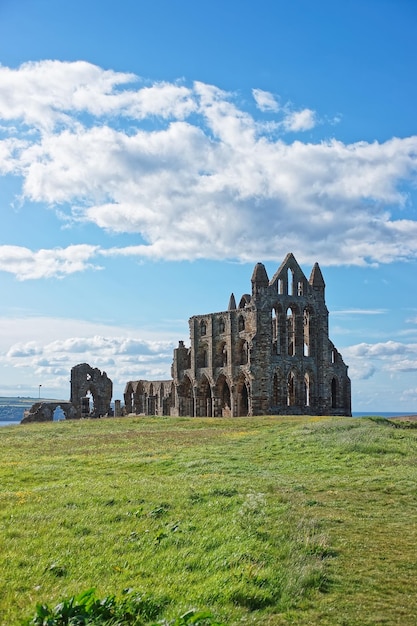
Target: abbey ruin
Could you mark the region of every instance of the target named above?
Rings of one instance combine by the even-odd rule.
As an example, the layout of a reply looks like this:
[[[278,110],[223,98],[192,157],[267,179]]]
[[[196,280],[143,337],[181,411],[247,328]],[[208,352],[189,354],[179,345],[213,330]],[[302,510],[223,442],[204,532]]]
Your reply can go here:
[[[25,413],[22,423],[54,420],[54,411],[60,406],[66,419],[95,418],[105,416],[133,414],[141,415],[202,416],[219,417],[273,414],[278,415],[294,415],[299,414],[351,416],[351,388],[346,365],[328,335],[328,310],[325,303],[325,284],[318,263],[313,266],[309,281],[290,252],[270,281],[263,263],[256,264],[252,277],[252,294],[243,294],[238,305],[232,293],[227,311],[194,316],[189,321],[191,347],[186,347],[182,340],[174,351],[171,380],[153,381],[140,380],[127,382],[124,393],[124,407],[116,399],[114,413],[111,406],[113,384],[105,373],[84,363],[71,369],[71,401],[37,402]]]
[[[294,257],[290,252],[270,281],[263,263],[256,264],[252,277],[252,294],[243,294],[237,306],[233,293],[226,311],[194,316],[189,319],[190,347],[186,347],[182,341],[174,351],[171,380],[155,381],[128,381],[124,392],[125,413],[152,415],[197,416],[237,416],[273,414],[351,415],[351,388],[346,366],[341,356],[329,338],[328,325],[328,310],[325,303],[325,285],[319,265],[315,263],[308,281]]]

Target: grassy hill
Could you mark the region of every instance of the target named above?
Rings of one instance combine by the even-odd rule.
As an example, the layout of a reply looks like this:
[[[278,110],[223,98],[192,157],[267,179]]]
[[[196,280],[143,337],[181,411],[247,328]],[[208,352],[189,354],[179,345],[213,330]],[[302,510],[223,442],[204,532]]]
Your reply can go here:
[[[0,553],[0,625],[14,626],[34,614],[36,602],[53,604],[94,586],[98,598],[111,594],[119,596],[128,587],[146,595],[161,619],[169,620],[192,607],[209,610],[225,624],[369,625],[384,624],[414,625],[417,620],[417,597],[415,590],[417,527],[417,430],[393,426],[386,420],[310,417],[262,417],[231,419],[187,418],[126,418],[51,423],[2,428],[0,435],[0,518],[2,545]]]

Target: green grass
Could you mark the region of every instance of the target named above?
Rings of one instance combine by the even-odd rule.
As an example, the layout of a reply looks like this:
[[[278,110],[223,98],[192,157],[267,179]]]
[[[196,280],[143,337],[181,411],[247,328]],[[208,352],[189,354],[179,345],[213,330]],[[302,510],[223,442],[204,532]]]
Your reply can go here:
[[[55,605],[94,587],[97,598],[123,597],[123,590],[130,589],[152,600],[158,619],[169,621],[192,608],[209,611],[221,622],[232,624],[414,625],[417,620],[417,597],[415,593],[417,526],[417,429],[387,427],[387,421],[367,419],[297,417],[260,417],[232,419],[186,418],[128,418],[63,422],[3,427],[0,433],[0,625],[13,626],[34,615],[37,603]]]

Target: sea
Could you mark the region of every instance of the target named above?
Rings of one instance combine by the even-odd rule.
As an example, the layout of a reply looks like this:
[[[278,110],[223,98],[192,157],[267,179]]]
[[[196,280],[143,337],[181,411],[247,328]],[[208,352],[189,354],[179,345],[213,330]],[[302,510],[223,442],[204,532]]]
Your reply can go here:
[[[383,412],[379,411],[367,412],[352,412],[352,417],[361,417],[378,416],[386,418],[395,417],[404,417],[417,414],[417,409],[415,413],[409,412]],[[0,427],[4,426],[19,425],[21,420],[23,416],[23,411],[20,406],[18,415],[14,415],[12,419],[7,419],[7,418],[2,411],[2,407],[0,403]],[[54,421],[58,421],[64,418],[63,412],[62,414],[57,410],[54,416]]]

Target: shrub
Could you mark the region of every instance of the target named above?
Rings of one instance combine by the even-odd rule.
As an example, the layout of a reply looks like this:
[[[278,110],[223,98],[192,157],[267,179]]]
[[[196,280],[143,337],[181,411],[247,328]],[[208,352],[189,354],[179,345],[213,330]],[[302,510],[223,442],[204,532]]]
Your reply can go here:
[[[165,599],[158,599],[146,594],[135,593],[130,589],[124,590],[122,599],[118,599],[114,596],[108,596],[101,600],[96,597],[94,589],[90,589],[63,601],[52,608],[45,604],[38,604],[36,608],[36,614],[26,622],[27,626],[129,626],[139,626],[157,618],[168,603]]]

